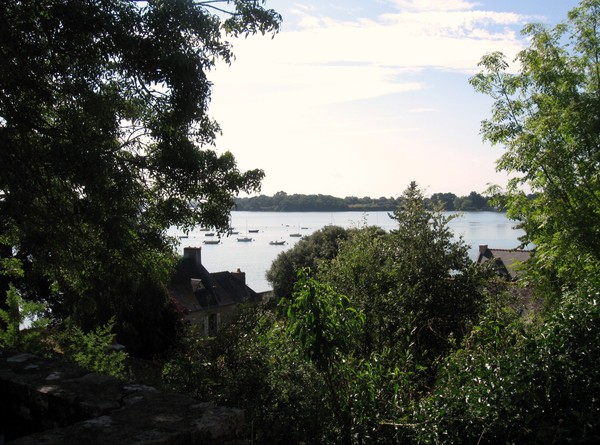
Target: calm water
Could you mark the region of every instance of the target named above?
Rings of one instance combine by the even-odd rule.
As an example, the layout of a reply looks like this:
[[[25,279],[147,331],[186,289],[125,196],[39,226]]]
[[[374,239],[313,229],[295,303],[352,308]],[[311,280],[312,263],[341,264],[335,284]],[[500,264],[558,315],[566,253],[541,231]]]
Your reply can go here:
[[[203,245],[204,240],[215,239],[205,236],[205,232],[199,230],[189,233],[188,238],[181,239],[180,252],[187,246],[202,246],[202,261],[209,272],[232,271],[239,268],[246,273],[247,284],[256,291],[264,291],[271,288],[263,275],[279,253],[288,249],[301,239],[289,236],[293,233],[299,233],[305,236],[329,224],[350,228],[365,225],[376,225],[388,230],[396,228],[396,222],[389,217],[387,212],[337,212],[333,213],[317,212],[232,212],[232,225],[240,234],[222,238],[220,245]],[[493,212],[466,212],[449,224],[457,236],[462,236],[467,244],[471,246],[470,255],[475,260],[479,244],[487,244],[491,247],[500,248],[514,248],[518,246],[518,237],[524,233],[514,228],[515,222],[507,219],[504,214]],[[248,233],[247,236],[253,238],[253,242],[238,242],[237,237],[246,236],[247,230],[258,230],[258,233]],[[269,241],[285,240],[286,244],[281,246],[269,245]]]

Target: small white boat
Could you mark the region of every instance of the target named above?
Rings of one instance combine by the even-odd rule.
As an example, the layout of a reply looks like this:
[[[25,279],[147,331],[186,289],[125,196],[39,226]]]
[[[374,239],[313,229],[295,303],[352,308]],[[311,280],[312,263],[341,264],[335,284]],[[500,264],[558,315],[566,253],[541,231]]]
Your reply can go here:
[[[236,239],[238,240],[236,241],[241,242],[249,242],[253,241],[253,239],[249,237],[241,237]]]

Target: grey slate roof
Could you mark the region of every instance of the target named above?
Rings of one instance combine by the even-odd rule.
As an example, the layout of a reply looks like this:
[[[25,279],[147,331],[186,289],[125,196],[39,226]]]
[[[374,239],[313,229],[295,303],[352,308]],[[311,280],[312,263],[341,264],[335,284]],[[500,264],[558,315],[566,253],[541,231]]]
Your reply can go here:
[[[532,251],[519,249],[491,249],[486,245],[479,245],[479,255],[477,261],[478,264],[483,264],[492,261],[495,269],[503,276],[508,279],[513,280],[517,279],[519,274],[518,269],[519,265],[525,262],[530,258]]]
[[[259,299],[259,295],[245,284],[245,275],[241,272],[224,272],[210,273],[199,261],[199,249],[195,255],[189,255],[185,252],[177,267],[174,275],[169,286],[170,293],[184,308],[191,312],[201,311],[210,308],[222,307],[241,303],[247,301],[255,301]]]

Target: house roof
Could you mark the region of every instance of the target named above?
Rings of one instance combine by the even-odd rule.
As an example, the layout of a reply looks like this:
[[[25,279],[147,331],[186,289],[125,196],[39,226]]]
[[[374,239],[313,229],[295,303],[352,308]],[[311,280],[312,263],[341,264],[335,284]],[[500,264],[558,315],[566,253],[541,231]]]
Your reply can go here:
[[[223,272],[211,273],[198,261],[200,256],[184,256],[178,264],[168,288],[171,294],[183,307],[192,312],[238,304],[247,301],[254,301],[259,299],[259,295],[245,284],[245,274],[239,271],[235,272]]]
[[[490,261],[493,261],[494,266],[498,271],[502,275],[509,279],[514,280],[518,277],[518,267],[530,258],[532,251],[519,249],[491,249],[486,245],[479,245],[479,255],[477,261],[478,264],[483,264]]]

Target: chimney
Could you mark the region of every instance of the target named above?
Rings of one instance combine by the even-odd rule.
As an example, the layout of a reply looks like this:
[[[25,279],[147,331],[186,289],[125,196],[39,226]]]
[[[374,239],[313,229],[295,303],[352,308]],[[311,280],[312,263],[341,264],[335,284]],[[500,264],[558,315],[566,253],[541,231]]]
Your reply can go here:
[[[230,273],[245,286],[246,284],[246,274],[239,269],[241,268],[237,268],[237,270]]]
[[[488,249],[488,245],[479,245],[479,253],[480,255],[484,255]]]
[[[196,265],[200,265],[202,264],[201,259],[201,247],[185,247],[184,250],[183,258],[185,259],[189,258],[194,260]]]

